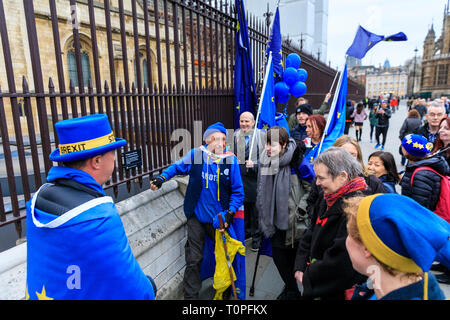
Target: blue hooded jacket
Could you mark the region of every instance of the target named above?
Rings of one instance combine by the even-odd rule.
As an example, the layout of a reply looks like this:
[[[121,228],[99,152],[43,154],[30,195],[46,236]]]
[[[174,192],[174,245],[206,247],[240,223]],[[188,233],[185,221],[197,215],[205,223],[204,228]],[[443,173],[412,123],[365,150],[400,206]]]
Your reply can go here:
[[[165,170],[161,174],[167,181],[176,175],[190,175],[190,179],[187,192],[185,198],[185,213],[188,219],[191,214],[195,214],[198,220],[203,223],[212,223],[214,218],[218,213],[229,210],[236,212],[243,203],[244,197],[244,192],[238,160],[234,154],[226,152],[217,159],[214,160],[211,155],[204,146],[191,150],[186,156],[174,163]],[[194,176],[193,172],[194,164],[201,165],[201,187],[199,177]],[[229,190],[219,188],[225,181],[230,185]],[[223,199],[227,200],[228,207],[224,207],[225,204]],[[189,208],[194,208],[193,213]],[[194,193],[200,193],[196,197]],[[196,199],[196,203],[190,203]]]

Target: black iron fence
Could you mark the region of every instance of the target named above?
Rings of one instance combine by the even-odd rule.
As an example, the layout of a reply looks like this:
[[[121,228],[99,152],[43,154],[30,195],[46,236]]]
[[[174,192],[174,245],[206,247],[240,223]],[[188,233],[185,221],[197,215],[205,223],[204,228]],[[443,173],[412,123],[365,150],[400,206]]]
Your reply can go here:
[[[118,154],[115,171],[104,189],[112,188],[116,197],[119,184],[126,184],[129,192],[131,180],[140,181],[171,164],[171,150],[175,143],[170,138],[175,129],[184,129],[193,134],[197,120],[203,128],[220,119],[227,128],[233,128],[233,75],[236,19],[234,1],[220,0],[143,0],[116,1],[72,0],[29,0],[5,2],[0,0],[0,28],[7,90],[0,91],[0,164],[0,227],[11,223],[15,224],[18,237],[22,236],[21,220],[25,217],[24,205],[43,182],[53,164],[47,156],[59,143],[53,125],[60,120],[97,113],[107,113],[115,135],[126,139],[128,143]],[[332,82],[336,71],[296,48],[283,43],[283,56],[296,51],[302,58],[302,65],[309,72],[307,97],[313,106],[319,106]],[[10,36],[12,32],[5,14],[15,5],[26,26],[26,33],[13,36],[26,38],[23,54],[32,71],[21,77],[21,90],[17,91],[17,61],[20,57],[12,54]],[[268,35],[267,26],[258,19],[250,15],[248,19],[255,79],[260,81]],[[122,163],[122,154],[139,149],[142,160],[141,166],[127,170]],[[349,81],[349,98],[360,99],[363,93],[358,85]],[[65,45],[61,35],[70,26],[70,45]],[[193,147],[195,134],[187,136]],[[70,11],[70,17],[58,10]],[[54,70],[48,68],[49,63],[54,65]]]

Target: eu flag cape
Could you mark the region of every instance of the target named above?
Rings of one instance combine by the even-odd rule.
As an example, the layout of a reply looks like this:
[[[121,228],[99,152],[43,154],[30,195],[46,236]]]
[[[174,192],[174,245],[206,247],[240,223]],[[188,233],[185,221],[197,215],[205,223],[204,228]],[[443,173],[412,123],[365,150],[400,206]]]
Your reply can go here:
[[[234,112],[234,124],[235,128],[239,128],[239,120],[240,114],[247,111],[254,114],[254,107],[257,101],[256,93],[256,89],[253,72],[253,68],[251,58],[251,51],[247,25],[244,5],[242,0],[235,0],[235,3],[237,11],[237,16],[236,49],[234,72],[234,100],[235,105]]]
[[[60,216],[53,215],[42,211],[35,208],[35,201],[39,190],[27,204],[27,279],[26,298],[32,300],[51,300],[55,299],[70,300],[110,300],[141,300],[154,299],[153,287],[134,257],[125,234],[124,227],[111,197],[104,197],[96,198]],[[40,188],[45,188],[50,185],[46,184]]]
[[[246,283],[245,260],[245,250],[237,251],[232,264],[236,278],[235,283],[238,299],[242,300],[246,300]],[[201,279],[204,280],[214,276],[216,269],[216,263],[214,243],[213,240],[206,236],[203,252],[203,258],[201,266]],[[229,236],[245,245],[244,216],[244,208],[242,205],[235,214],[233,224],[228,230]]]

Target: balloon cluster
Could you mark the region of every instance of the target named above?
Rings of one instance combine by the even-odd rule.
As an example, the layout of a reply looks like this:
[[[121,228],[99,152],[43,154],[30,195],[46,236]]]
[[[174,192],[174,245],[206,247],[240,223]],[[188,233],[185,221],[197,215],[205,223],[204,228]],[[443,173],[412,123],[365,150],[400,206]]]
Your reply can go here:
[[[305,82],[308,76],[306,69],[299,68],[301,63],[301,59],[299,55],[295,53],[292,53],[287,56],[286,61],[286,67],[283,73],[283,81],[279,82],[275,84],[275,95],[277,98],[279,103],[285,103],[289,100],[291,95],[295,97],[299,97],[305,94],[307,89]]]

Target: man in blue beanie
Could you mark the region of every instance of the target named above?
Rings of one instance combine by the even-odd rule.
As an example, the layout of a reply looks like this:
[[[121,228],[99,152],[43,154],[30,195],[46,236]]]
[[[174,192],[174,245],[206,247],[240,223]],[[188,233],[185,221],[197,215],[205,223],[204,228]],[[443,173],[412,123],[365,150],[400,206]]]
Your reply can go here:
[[[123,225],[112,198],[106,195],[102,185],[110,179],[115,163],[115,150],[127,144],[124,139],[115,138],[106,115],[98,114],[56,122],[55,127],[59,140],[58,148],[50,154],[50,159],[61,164],[51,168],[45,183],[27,203],[27,278],[26,299],[51,300],[55,299],[68,300],[140,300],[155,299],[156,287],[152,279],[145,275],[134,256],[125,233]]]
[[[238,160],[234,154],[226,151],[226,145],[227,132],[222,123],[217,122],[206,129],[202,138],[206,144],[192,150],[184,157],[170,166],[159,175],[151,181],[151,190],[158,190],[162,184],[177,175],[190,175],[184,202],[184,210],[187,220],[187,241],[185,249],[186,266],[183,283],[185,299],[198,299],[201,286],[201,266],[206,234],[213,242],[215,238],[215,229],[219,229],[219,213],[223,218],[225,229],[232,225],[235,213],[243,204],[244,192]]]

